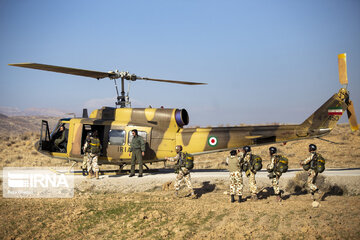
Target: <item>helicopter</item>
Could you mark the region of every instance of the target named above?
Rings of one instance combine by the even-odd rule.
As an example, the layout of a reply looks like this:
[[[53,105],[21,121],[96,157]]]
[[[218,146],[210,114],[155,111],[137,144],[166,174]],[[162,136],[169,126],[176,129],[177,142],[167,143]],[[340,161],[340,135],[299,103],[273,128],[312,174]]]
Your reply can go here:
[[[321,137],[331,132],[345,111],[347,112],[351,129],[355,131],[359,129],[357,122],[353,104],[349,97],[346,58],[346,53],[338,54],[339,79],[342,86],[339,91],[332,96],[301,124],[285,125],[273,125],[218,127],[203,127],[186,128],[189,122],[189,115],[185,109],[157,108],[131,108],[128,95],[125,95],[124,84],[125,80],[130,81],[142,80],[192,85],[202,85],[207,83],[176,81],[142,77],[126,72],[113,71],[103,72],[65,67],[33,63],[8,64],[12,66],[21,67],[82,76],[98,79],[108,78],[114,81],[117,95],[116,107],[103,107],[94,111],[88,116],[87,110],[83,108],[83,116],[79,118],[61,118],[51,133],[49,129],[48,121],[42,120],[40,139],[36,144],[37,151],[48,156],[70,160],[75,162],[82,162],[84,155],[82,147],[85,144],[87,133],[97,130],[102,146],[102,150],[98,164],[120,165],[120,171],[125,166],[131,163],[131,158],[129,150],[132,137],[131,130],[138,129],[138,135],[142,137],[147,144],[143,161],[145,168],[147,163],[166,161],[165,157],[176,156],[175,145],[183,145],[183,151],[195,155],[226,151],[239,148],[246,145],[254,146],[300,140],[310,138]],[[59,149],[54,149],[54,141],[61,126],[65,127],[65,142]],[[121,93],[119,94],[116,79],[121,79]]]

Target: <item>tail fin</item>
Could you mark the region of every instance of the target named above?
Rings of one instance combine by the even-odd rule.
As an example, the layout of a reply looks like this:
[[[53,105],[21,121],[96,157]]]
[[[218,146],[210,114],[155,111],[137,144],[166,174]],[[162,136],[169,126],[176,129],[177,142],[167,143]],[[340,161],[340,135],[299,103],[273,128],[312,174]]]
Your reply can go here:
[[[331,131],[339,120],[344,112],[346,111],[347,105],[344,100],[341,89],[338,94],[335,94],[308,118],[300,125],[300,129],[307,132],[311,135],[317,135],[327,133]]]

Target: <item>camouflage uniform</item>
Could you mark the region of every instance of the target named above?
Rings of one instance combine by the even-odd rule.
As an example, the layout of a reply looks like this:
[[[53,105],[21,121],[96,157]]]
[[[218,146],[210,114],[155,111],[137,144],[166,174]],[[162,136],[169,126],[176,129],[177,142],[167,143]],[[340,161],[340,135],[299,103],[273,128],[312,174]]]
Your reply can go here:
[[[273,174],[274,174],[272,178],[271,177],[272,184],[274,191],[275,194],[278,195],[280,194],[279,181],[281,175],[282,174],[274,170],[275,167],[277,163],[277,155],[272,155],[270,161],[270,163],[268,167],[268,170],[273,170]]]
[[[311,193],[314,193],[318,189],[316,185],[315,184],[318,173],[316,170],[310,168],[307,172],[308,172],[308,174],[307,185],[310,190]],[[316,152],[314,151],[310,153],[310,156],[303,161],[302,160],[302,165],[305,165],[309,163],[313,160],[316,155]]]
[[[227,156],[226,163],[228,164],[228,168],[230,173],[230,195],[233,195],[242,196],[243,188],[243,184],[242,173],[240,167],[240,162],[238,157],[236,156],[229,156],[228,158]]]
[[[188,188],[193,192],[193,190],[191,182],[190,171],[186,168],[184,166],[180,166],[182,165],[182,162],[181,162],[184,158],[184,153],[180,151],[175,157],[173,157],[167,158],[171,161],[175,161],[177,162],[176,165],[178,165],[180,167],[178,171],[179,171],[176,177],[176,180],[174,186],[176,191],[179,191],[181,182],[184,181]]]
[[[65,128],[63,131],[59,132],[58,131],[58,136],[55,140],[54,143],[57,148],[60,148],[60,144],[64,142],[66,139],[66,135]]]
[[[139,166],[139,176],[142,176],[143,172],[143,161],[142,152],[145,152],[145,143],[142,137],[137,135],[135,136],[134,136],[131,143],[130,152],[132,152],[131,169],[130,175],[132,175],[132,177],[135,173],[135,167],[136,161],[138,162]]]
[[[82,168],[83,170],[88,169],[88,163],[87,165],[88,159],[88,154],[90,150],[89,148],[90,144],[89,145],[90,139],[90,135],[86,137],[86,140],[84,145],[83,148],[84,155],[82,164]]]
[[[90,148],[90,152],[86,152],[85,154],[87,158],[87,170],[90,175],[90,171],[92,171],[95,173],[99,172],[98,159],[99,153],[92,153],[91,151],[92,145],[91,141],[96,141],[100,142],[101,141],[97,138],[91,137],[90,140],[90,142],[86,141],[85,146],[84,144],[84,149],[86,149]],[[101,143],[99,147],[101,150]]]
[[[249,188],[250,192],[252,195],[256,195],[257,193],[257,189],[255,177],[255,173],[251,170],[250,159],[251,161],[251,153],[247,153],[245,154],[241,152],[240,153],[240,160],[241,158],[243,162],[248,164],[250,166],[248,170],[246,172],[246,176],[248,177],[249,183]]]

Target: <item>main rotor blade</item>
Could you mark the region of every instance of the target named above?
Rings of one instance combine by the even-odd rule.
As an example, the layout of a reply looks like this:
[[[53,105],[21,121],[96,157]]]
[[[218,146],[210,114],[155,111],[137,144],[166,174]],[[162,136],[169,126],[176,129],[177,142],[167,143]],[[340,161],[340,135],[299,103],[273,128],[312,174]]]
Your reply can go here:
[[[110,73],[95,71],[80,69],[65,67],[49,65],[34,63],[20,63],[16,64],[9,64],[7,65],[14,66],[28,68],[42,70],[55,72],[69,74],[87,77],[90,77],[98,79],[109,77],[113,76],[115,74]]]
[[[338,55],[338,60],[339,78],[340,84],[345,85],[349,84],[348,83],[347,73],[346,58],[346,53],[343,53]]]
[[[167,80],[158,79],[142,77],[137,77],[137,79],[142,80],[156,81],[160,82],[164,82],[180,84],[191,85],[207,85],[207,83],[190,82],[183,81]]]
[[[347,110],[347,113],[350,125],[352,131],[357,131],[359,128],[357,121],[357,119],[355,113],[353,102],[350,99],[349,102]]]

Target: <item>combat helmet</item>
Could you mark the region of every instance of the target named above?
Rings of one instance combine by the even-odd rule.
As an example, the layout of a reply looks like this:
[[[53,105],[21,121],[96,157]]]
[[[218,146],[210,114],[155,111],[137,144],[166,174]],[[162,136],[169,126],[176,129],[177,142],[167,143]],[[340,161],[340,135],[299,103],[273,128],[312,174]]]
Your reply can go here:
[[[314,144],[310,144],[309,147],[309,152],[314,151],[316,151],[317,150],[317,146]]]
[[[181,150],[183,149],[181,145],[176,145],[175,149],[176,151],[177,152],[183,151]]]
[[[243,150],[247,153],[251,151],[251,147],[249,146],[245,146],[244,145]]]
[[[277,152],[277,148],[275,147],[271,147],[270,146],[269,151],[271,155],[276,153]]]

